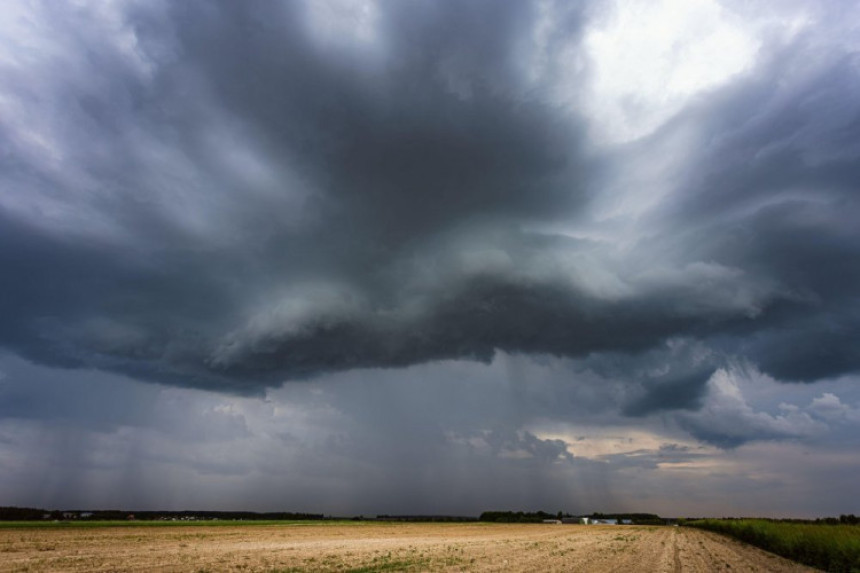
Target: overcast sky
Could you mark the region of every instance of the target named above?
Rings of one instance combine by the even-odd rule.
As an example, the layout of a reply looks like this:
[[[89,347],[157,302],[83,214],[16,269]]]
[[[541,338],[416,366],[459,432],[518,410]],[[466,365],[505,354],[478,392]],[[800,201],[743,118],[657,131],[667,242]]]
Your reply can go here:
[[[12,1],[0,10],[0,504],[66,508],[235,509],[359,513],[476,514],[483,510],[645,511],[671,515],[817,516],[860,512],[860,126],[860,5],[850,1],[633,0],[587,1],[94,1]]]

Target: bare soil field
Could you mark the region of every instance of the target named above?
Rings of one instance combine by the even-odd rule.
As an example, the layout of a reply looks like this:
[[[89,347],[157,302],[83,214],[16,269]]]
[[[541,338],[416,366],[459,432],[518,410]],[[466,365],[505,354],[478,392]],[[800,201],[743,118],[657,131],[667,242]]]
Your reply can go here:
[[[206,526],[0,529],[0,571],[285,571],[335,571],[344,572],[399,571],[561,571],[581,572],[640,571],[651,572],[770,571],[787,572],[814,571],[808,568],[719,535],[690,528],[664,527],[560,525],[540,524],[486,524],[358,523],[352,524],[329,524]]]

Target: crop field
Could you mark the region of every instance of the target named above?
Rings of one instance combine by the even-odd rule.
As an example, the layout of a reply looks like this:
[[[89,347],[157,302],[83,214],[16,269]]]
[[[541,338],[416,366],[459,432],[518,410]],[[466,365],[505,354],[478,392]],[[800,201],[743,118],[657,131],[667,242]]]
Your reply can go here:
[[[326,571],[349,572],[400,571],[565,571],[602,572],[615,571],[692,572],[717,571],[813,571],[805,567],[734,540],[700,529],[671,527],[469,523],[465,524],[344,522],[332,523],[205,525],[162,527],[143,526],[101,527],[9,527],[0,529],[0,571],[246,571]]]
[[[691,523],[695,526],[725,534],[797,561],[834,573],[849,573],[860,572],[860,525],[823,525],[808,523],[779,522],[756,519],[707,519]]]

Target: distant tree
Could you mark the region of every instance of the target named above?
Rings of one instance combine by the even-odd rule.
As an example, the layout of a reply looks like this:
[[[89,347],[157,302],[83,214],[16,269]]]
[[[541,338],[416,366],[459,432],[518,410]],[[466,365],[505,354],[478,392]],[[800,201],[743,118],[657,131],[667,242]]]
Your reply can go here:
[[[43,509],[33,508],[9,507],[0,507],[0,521],[18,521],[37,520],[42,519],[47,512]]]

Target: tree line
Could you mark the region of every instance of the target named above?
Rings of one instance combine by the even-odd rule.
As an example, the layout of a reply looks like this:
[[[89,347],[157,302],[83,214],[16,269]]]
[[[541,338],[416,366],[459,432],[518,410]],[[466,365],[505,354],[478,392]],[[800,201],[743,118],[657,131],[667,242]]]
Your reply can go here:
[[[324,514],[284,512],[212,511],[137,511],[115,510],[48,510],[36,508],[16,507],[0,507],[0,521],[27,521],[48,519],[55,520],[65,520],[69,519],[84,520],[126,520],[132,518],[136,520],[188,519],[211,520],[217,519],[226,520],[319,520],[324,519]]]

